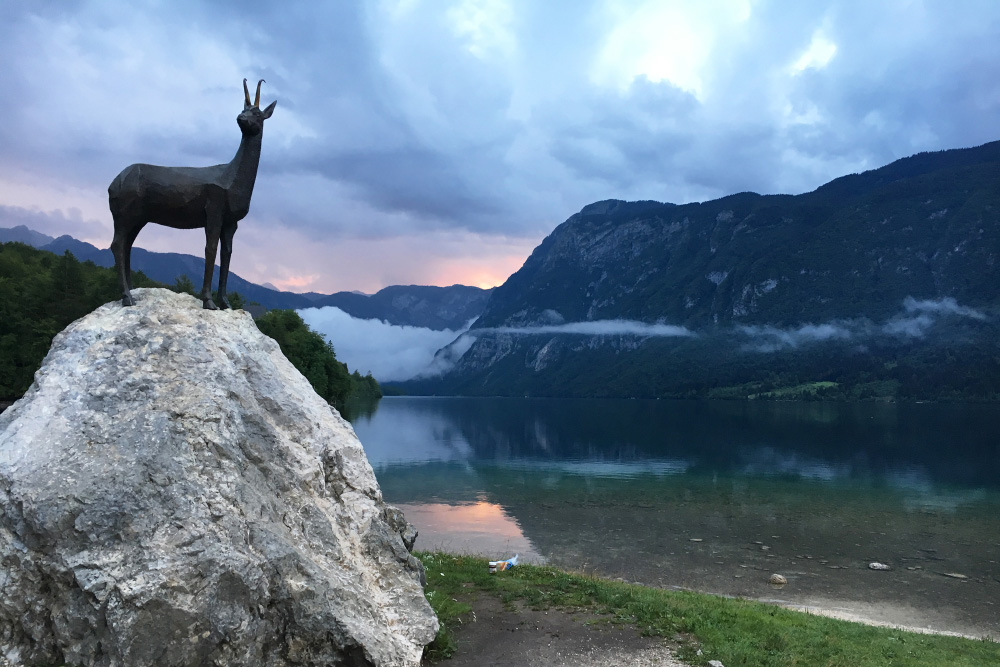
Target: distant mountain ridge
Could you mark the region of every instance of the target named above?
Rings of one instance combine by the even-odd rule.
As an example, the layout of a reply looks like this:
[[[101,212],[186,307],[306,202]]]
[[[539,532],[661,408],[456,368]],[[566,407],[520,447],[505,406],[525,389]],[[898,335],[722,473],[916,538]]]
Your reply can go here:
[[[491,291],[459,284],[447,287],[427,286],[389,286],[370,296],[347,291],[330,294],[311,293],[301,294],[275,290],[252,283],[230,272],[228,290],[238,292],[247,302],[256,302],[268,309],[296,309],[335,306],[355,317],[363,319],[381,319],[391,324],[423,327],[439,330],[449,329],[457,330],[479,315]],[[98,266],[114,267],[114,260],[110,249],[101,249],[67,235],[54,238],[21,225],[13,228],[0,228],[0,242],[19,242],[60,255],[69,250],[79,261],[91,261]],[[153,252],[135,246],[132,255],[132,267],[157,281],[172,284],[183,274],[195,284],[200,286],[204,273],[204,258],[185,254]],[[215,273],[213,286],[217,287],[218,269]]]
[[[927,322],[941,314],[976,313],[953,332],[965,347],[940,354],[972,379],[1000,366],[994,325],[1000,312],[1000,141],[977,147],[919,154],[864,173],[844,176],[802,195],[735,194],[712,201],[679,205],[649,201],[606,200],[585,206],[546,237],[516,273],[494,291],[470,335],[440,353],[458,359],[451,374],[413,387],[418,392],[484,394],[665,396],[706,395],[726,384],[747,383],[762,392],[760,378],[782,373],[785,380],[808,382],[833,378],[850,368],[852,382],[891,380],[893,388],[914,383],[939,362],[923,359],[910,369],[918,345],[930,344],[930,328],[919,331],[925,338],[858,340],[857,330],[888,331],[906,307],[925,308]],[[594,336],[558,334],[552,328],[564,323],[622,320],[685,326],[695,337],[667,339],[638,334]],[[811,325],[815,341],[829,332],[823,364],[807,347],[794,347],[797,366],[777,354],[749,356],[744,349],[793,348],[790,332]],[[772,332],[780,346],[749,345],[752,332]],[[994,388],[970,390],[974,395],[990,394]]]
[[[897,310],[905,297],[930,298],[949,296],[975,307],[996,304],[1000,293],[1000,141],[974,148],[920,154],[865,173],[838,178],[812,192],[795,196],[742,193],[707,202],[681,205],[610,200],[588,205],[554,230],[504,284],[496,288],[476,327],[515,326],[550,322],[553,317],[570,322],[614,318],[696,325],[725,322],[791,324],[842,317],[875,316]]]

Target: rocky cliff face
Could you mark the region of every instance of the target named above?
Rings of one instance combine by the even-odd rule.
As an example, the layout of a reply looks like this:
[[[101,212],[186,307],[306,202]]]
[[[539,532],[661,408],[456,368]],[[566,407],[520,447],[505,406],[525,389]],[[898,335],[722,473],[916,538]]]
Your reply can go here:
[[[872,171],[840,178],[806,194],[773,196],[742,193],[712,201],[681,205],[610,200],[588,205],[556,228],[504,284],[496,289],[469,334],[439,353],[457,363],[445,378],[414,385],[412,391],[434,393],[649,396],[703,395],[719,383],[757,384],[775,369],[770,359],[747,357],[742,349],[769,347],[751,340],[754,331],[796,331],[823,324],[833,340],[868,349],[881,342],[892,348],[862,369],[850,350],[834,350],[837,356],[787,377],[804,382],[839,378],[834,369],[857,366],[856,380],[865,375],[916,385],[938,361],[910,357],[914,373],[885,375],[881,366],[903,367],[898,340],[872,341],[843,333],[845,320],[876,328],[897,318],[908,303],[928,302],[958,312],[967,307],[989,315],[1000,310],[1000,141],[978,147],[916,155]],[[699,338],[668,339],[625,332],[621,326],[604,326],[602,336],[557,332],[561,324],[615,320],[682,326]],[[994,390],[982,388],[972,394],[986,397]],[[736,374],[726,372],[737,365],[747,369]],[[968,340],[967,331],[953,339]]]
[[[351,426],[326,404],[244,312],[204,312],[194,298],[161,290],[136,290],[138,306],[124,309],[113,302],[71,325],[57,337],[28,394],[0,416],[0,655],[15,664],[162,665],[418,665],[423,646],[433,640],[438,624],[422,593],[420,564],[409,553],[400,533],[413,540],[400,513],[383,502],[377,482]]]
[[[877,317],[896,311],[905,298],[951,298],[974,307],[997,305],[1000,293],[1000,141],[978,147],[917,155],[869,172],[843,177],[803,195],[763,196],[747,192],[712,201],[682,205],[611,200],[588,205],[554,230],[505,284],[495,289],[476,327],[519,326],[548,323],[554,315],[567,322],[617,318],[698,326],[720,323],[787,325],[838,318]]]

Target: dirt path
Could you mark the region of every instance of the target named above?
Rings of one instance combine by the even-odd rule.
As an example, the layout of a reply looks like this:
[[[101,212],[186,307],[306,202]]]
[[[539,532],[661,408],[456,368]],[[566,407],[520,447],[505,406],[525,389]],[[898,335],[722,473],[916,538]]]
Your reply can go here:
[[[440,667],[526,667],[540,665],[556,667],[687,667],[673,656],[673,647],[661,638],[643,637],[633,628],[612,625],[604,618],[585,613],[570,613],[557,610],[537,611],[519,606],[512,610],[507,610],[500,601],[488,595],[481,594],[468,602],[474,609],[453,626],[458,649],[453,657],[440,663]]]

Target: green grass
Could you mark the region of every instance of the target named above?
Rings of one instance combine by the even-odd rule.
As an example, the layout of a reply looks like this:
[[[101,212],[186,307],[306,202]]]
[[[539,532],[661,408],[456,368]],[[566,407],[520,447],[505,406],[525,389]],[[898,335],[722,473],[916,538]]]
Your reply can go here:
[[[713,658],[730,667],[783,667],[787,666],[860,667],[981,667],[1000,664],[1000,644],[987,639],[977,640],[919,634],[847,622],[793,611],[762,603],[689,592],[667,591],[605,580],[540,566],[521,566],[496,575],[488,574],[486,559],[437,553],[419,553],[427,572],[427,597],[442,623],[442,630],[427,652],[432,659],[441,659],[453,654],[457,646],[449,631],[471,607],[463,602],[471,592],[481,591],[498,597],[507,604],[520,601],[534,608],[560,608],[589,611],[608,616],[611,621],[636,626],[642,633],[681,641],[680,657],[693,665],[704,665]]]

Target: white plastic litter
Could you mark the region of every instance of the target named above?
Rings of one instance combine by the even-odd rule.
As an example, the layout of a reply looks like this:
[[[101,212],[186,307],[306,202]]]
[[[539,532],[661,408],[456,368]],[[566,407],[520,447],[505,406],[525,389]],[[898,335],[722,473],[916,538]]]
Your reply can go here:
[[[489,573],[494,574],[512,568],[517,565],[519,554],[515,554],[515,556],[506,560],[492,561],[488,562],[489,568]]]

